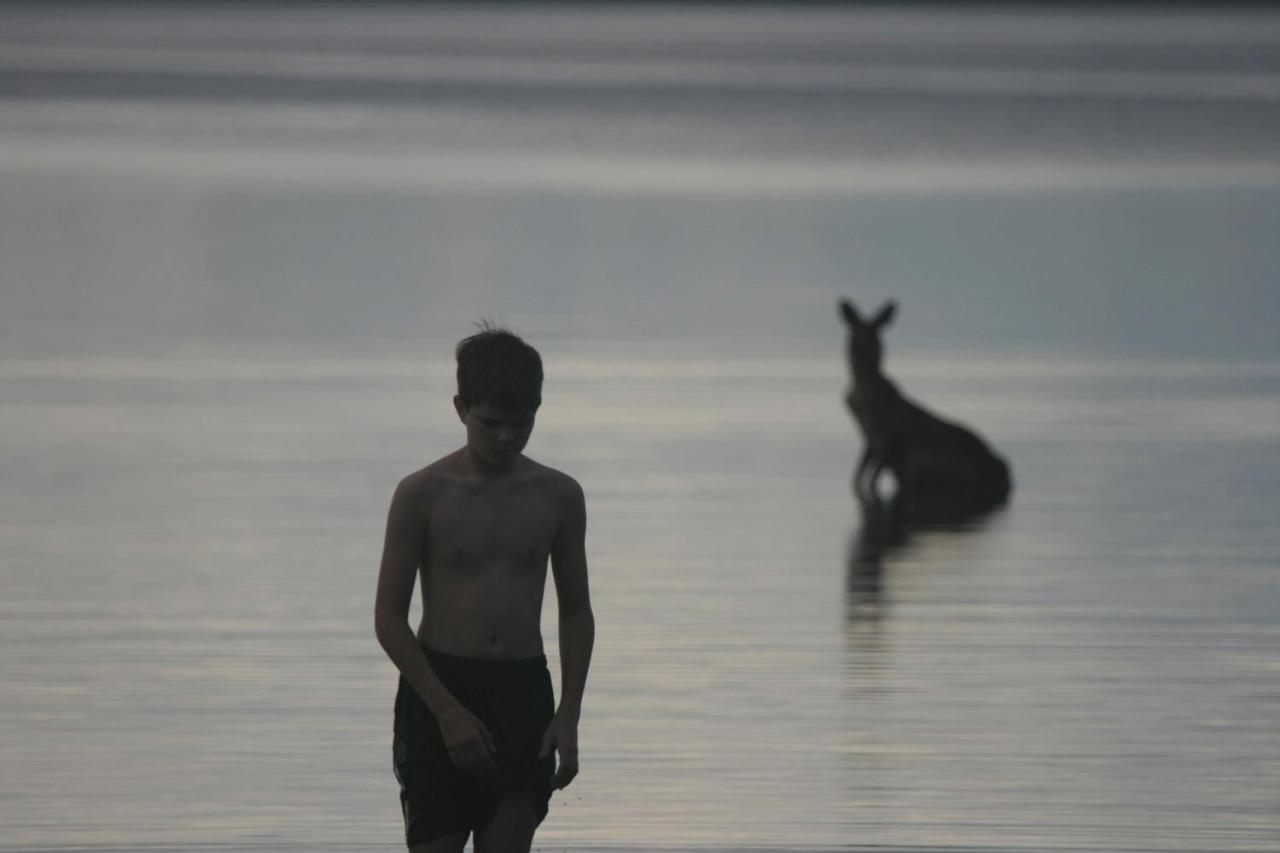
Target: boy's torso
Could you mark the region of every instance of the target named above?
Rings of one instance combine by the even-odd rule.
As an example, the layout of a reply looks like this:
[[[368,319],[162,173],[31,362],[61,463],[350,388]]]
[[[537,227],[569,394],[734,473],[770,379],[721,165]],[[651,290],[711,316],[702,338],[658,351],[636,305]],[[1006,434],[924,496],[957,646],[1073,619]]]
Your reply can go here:
[[[483,480],[468,470],[461,452],[443,458],[419,472],[424,496],[423,542],[420,560],[423,613],[417,636],[422,645],[443,653],[467,657],[504,659],[533,657],[543,653],[540,619],[548,560],[561,520],[560,481],[564,475],[521,456],[508,476]]]

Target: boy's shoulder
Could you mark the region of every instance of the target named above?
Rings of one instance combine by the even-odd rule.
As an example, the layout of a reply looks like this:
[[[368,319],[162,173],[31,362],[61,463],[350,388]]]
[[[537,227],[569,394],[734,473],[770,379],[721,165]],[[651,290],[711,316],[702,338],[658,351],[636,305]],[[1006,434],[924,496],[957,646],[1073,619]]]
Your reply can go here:
[[[460,471],[458,463],[458,452],[453,452],[403,476],[397,486],[397,491],[406,498],[421,501],[428,499],[437,492],[442,485],[450,481],[459,479]]]
[[[472,477],[465,463],[464,448],[449,454],[403,477],[398,486],[406,495],[421,500],[429,500],[447,486],[467,483]],[[513,472],[514,483],[531,485],[545,489],[556,498],[575,502],[582,500],[583,491],[576,479],[564,472],[536,461],[526,456],[521,456],[519,467]]]
[[[557,469],[544,465],[524,456],[524,461],[529,464],[527,476],[543,485],[559,499],[573,500],[581,497],[582,489],[579,483],[571,476]]]

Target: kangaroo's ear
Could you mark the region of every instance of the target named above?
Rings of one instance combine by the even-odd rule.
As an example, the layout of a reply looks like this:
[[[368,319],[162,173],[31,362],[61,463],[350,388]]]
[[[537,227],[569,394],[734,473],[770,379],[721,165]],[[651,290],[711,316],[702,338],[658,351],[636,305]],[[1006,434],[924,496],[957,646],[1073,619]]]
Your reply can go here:
[[[846,299],[840,299],[839,304],[840,312],[845,322],[851,325],[861,325],[862,322],[852,302]]]
[[[888,300],[869,322],[870,325],[878,329],[888,324],[894,315],[896,305],[893,300]]]

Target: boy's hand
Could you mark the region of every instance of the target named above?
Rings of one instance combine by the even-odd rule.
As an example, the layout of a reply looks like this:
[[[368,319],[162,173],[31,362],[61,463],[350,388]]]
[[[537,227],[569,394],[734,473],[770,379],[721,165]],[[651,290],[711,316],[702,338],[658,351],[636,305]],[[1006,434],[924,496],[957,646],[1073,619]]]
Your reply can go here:
[[[495,759],[497,752],[492,736],[480,720],[459,703],[436,716],[443,739],[452,761],[460,770],[479,776],[493,776],[499,769]]]
[[[578,772],[578,759],[577,726],[576,722],[557,713],[548,726],[543,738],[539,756],[546,757],[554,744],[559,756],[559,765],[553,781],[552,789],[561,789],[567,787]]]

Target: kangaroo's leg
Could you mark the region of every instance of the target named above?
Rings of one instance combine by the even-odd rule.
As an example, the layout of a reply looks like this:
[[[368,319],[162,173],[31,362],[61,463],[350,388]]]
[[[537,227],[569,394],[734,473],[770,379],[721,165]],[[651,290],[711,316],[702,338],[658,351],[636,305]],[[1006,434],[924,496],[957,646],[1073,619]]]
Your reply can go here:
[[[879,503],[881,499],[877,486],[884,471],[889,465],[888,460],[882,455],[876,455],[870,463],[870,472],[866,479],[865,491],[868,500]]]
[[[855,468],[852,482],[852,486],[855,497],[862,501],[866,501],[867,498],[864,489],[863,481],[870,464],[871,456],[870,446],[866,445]]]

